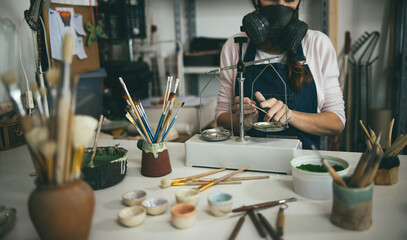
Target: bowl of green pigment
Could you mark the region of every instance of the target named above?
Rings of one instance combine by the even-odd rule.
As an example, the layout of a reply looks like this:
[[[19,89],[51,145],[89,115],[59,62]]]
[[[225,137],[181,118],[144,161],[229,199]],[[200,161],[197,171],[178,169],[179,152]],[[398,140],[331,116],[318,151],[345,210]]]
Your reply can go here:
[[[324,166],[322,165],[320,157],[317,155],[303,155],[305,156],[300,156],[293,159],[290,162],[293,180],[293,187],[295,192],[300,195],[307,198],[318,200],[328,200],[332,199],[332,182],[333,180],[331,176],[326,170]],[[341,177],[345,176],[348,172],[350,167],[349,163],[345,160],[340,158],[329,156],[324,155],[324,157],[327,161],[336,171]]]
[[[97,147],[94,159],[93,165],[89,163],[91,158],[92,152],[92,148],[85,149],[83,161],[82,169],[84,180],[95,190],[107,188],[117,184],[122,181],[126,174],[127,170],[127,165],[128,151],[124,148],[113,146],[108,147]]]

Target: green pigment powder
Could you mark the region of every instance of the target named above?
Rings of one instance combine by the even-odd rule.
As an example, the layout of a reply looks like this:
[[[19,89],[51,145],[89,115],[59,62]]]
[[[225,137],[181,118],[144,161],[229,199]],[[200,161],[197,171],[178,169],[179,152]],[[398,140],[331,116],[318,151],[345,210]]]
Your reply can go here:
[[[326,168],[322,165],[307,164],[303,164],[299,166],[297,166],[297,168],[305,171],[314,172],[327,172]],[[333,169],[338,172],[339,171],[344,170],[344,167],[343,167],[339,165],[335,165],[331,167],[335,168]]]

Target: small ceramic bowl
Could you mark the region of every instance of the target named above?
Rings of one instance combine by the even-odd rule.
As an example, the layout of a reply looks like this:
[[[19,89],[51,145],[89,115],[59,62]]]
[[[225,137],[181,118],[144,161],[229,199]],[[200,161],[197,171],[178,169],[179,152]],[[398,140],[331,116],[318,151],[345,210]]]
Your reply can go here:
[[[190,204],[178,203],[171,208],[171,221],[173,226],[179,229],[183,229],[188,228],[194,225],[196,220],[196,207]]]
[[[231,210],[232,206],[232,195],[231,195],[227,193],[214,193],[208,196],[208,202],[209,208],[212,214],[217,217],[221,217],[226,215]]]
[[[123,194],[122,196],[122,200],[126,205],[130,206],[141,205],[142,201],[144,201],[146,198],[146,192],[142,190],[135,190]]]
[[[128,207],[124,208],[118,212],[117,216],[120,222],[124,225],[128,227],[134,227],[140,225],[144,220],[146,216],[146,209],[141,206],[131,206],[133,207]]]
[[[305,156],[300,156],[293,159],[290,162],[293,180],[293,184],[294,192],[302,196],[310,199],[321,200],[328,200],[332,199],[332,182],[333,180],[331,176],[328,172],[313,172],[311,171],[298,169],[297,167],[305,164],[318,165],[322,165],[319,155],[303,155]],[[328,163],[332,166],[338,165],[343,167],[343,170],[337,171],[337,174],[342,177],[348,173],[350,166],[349,162],[343,159],[331,156],[324,156]]]
[[[176,202],[179,203],[183,203],[190,204],[195,206],[198,204],[199,200],[199,195],[200,191],[198,189],[192,188],[184,188],[176,191],[175,194]]]
[[[163,214],[166,210],[168,206],[168,202],[166,199],[162,198],[149,198],[151,199],[147,199],[142,202],[142,206],[147,209],[147,214],[152,215],[158,215]]]

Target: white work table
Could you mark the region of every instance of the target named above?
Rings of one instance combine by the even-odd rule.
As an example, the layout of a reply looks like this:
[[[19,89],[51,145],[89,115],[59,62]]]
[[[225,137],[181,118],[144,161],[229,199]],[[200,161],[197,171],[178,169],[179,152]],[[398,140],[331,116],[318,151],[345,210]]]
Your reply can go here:
[[[99,139],[99,146],[111,146],[118,143],[129,151],[127,175],[119,184],[106,189],[95,191],[96,205],[89,239],[118,239],[123,240],[132,239],[227,239],[232,231],[241,214],[230,213],[224,217],[215,217],[208,212],[207,195],[216,192],[225,192],[233,195],[233,209],[240,206],[292,197],[296,197],[298,201],[288,203],[288,208],[285,212],[285,220],[284,239],[319,239],[323,240],[330,239],[390,239],[407,239],[407,156],[400,156],[401,164],[399,171],[399,180],[397,184],[390,186],[374,186],[373,195],[373,224],[369,230],[361,231],[351,231],[340,228],[332,224],[329,219],[332,205],[332,200],[322,201],[306,199],[296,194],[292,188],[292,176],[257,172],[244,172],[238,176],[270,175],[269,179],[243,181],[240,185],[217,185],[200,193],[200,200],[197,206],[197,221],[193,227],[182,230],[175,229],[170,223],[170,207],[175,204],[175,191],[183,187],[160,188],[160,178],[143,177],[140,172],[141,162],[141,152],[136,146],[136,141]],[[0,152],[0,205],[17,208],[17,219],[14,227],[3,239],[39,239],[28,215],[28,196],[34,189],[34,178],[28,175],[34,171],[26,145],[12,150]],[[117,220],[116,213],[125,206],[121,203],[121,195],[127,191],[139,189],[147,191],[147,197],[165,197],[169,202],[169,207],[163,215],[157,216],[147,216],[143,224],[137,227],[129,228],[123,227]],[[175,178],[187,176],[209,171],[205,168],[193,168],[185,166],[185,145],[181,143],[168,143],[172,172],[164,178]],[[261,239],[248,215],[236,239]],[[345,152],[322,152],[323,154],[335,156],[348,160],[353,171],[361,154]],[[278,207],[260,210],[274,227]],[[298,150],[296,155],[313,154],[312,151]],[[227,173],[223,172],[214,176],[222,176]],[[268,159],[263,161],[272,161],[272,156]]]

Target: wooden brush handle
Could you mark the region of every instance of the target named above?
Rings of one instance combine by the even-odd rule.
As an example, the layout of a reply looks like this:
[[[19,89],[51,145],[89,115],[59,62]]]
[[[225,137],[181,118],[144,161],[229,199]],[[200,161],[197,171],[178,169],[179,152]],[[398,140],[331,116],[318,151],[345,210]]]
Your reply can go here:
[[[233,181],[250,180],[263,179],[267,179],[270,177],[268,176],[251,176],[247,177],[233,177],[226,179],[229,181]],[[195,178],[191,180],[194,182],[208,182],[216,180],[216,178],[197,179],[196,180]]]
[[[337,173],[333,168],[333,167],[329,165],[329,163],[325,160],[327,159],[321,159],[321,161],[327,170],[334,180],[336,182],[340,185],[344,187],[348,187],[347,186],[343,179]]]
[[[200,191],[204,191],[204,190],[225,180],[236,174],[245,170],[249,168],[249,166],[247,166],[240,169],[226,175],[220,178],[218,178],[214,181],[200,187],[199,188]]]
[[[103,117],[104,119],[103,115],[100,115],[99,121],[96,134],[95,137],[93,146],[92,151],[92,153],[90,161],[92,163],[94,162],[94,158],[96,153],[96,150],[98,143],[99,136],[100,132],[103,122]]]
[[[194,175],[183,178],[179,178],[183,180],[181,181],[188,180],[195,178],[198,178],[206,176],[220,172],[224,171],[227,169],[225,168],[220,168],[222,169],[218,169],[212,170],[207,172]],[[176,180],[178,179],[173,179]]]

